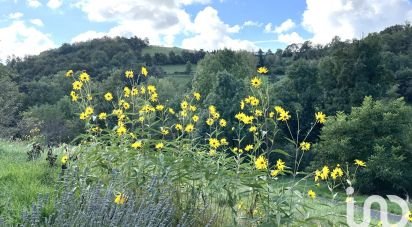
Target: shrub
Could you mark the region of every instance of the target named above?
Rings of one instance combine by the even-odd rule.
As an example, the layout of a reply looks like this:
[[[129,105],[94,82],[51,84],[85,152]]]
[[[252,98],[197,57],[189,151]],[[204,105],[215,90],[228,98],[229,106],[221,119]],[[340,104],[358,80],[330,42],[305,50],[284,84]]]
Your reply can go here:
[[[391,101],[373,101],[371,97],[366,97],[363,102],[362,106],[353,108],[350,114],[339,113],[336,117],[329,119],[327,123],[323,128],[320,138],[320,142],[317,147],[317,154],[313,165],[316,166],[320,163],[327,163],[331,164],[342,163],[353,163],[355,159],[359,158],[367,161],[367,168],[360,174],[357,182],[363,182],[357,184],[361,192],[368,193],[391,194],[396,193],[404,195],[412,192],[412,170],[410,167],[412,163],[412,108],[406,105],[402,98]]]

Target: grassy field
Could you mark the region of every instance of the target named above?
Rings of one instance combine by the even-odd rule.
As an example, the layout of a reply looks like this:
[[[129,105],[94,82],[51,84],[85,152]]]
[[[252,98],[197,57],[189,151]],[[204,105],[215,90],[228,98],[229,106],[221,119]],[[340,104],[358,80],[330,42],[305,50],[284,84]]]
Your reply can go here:
[[[45,158],[45,153],[39,160],[33,161],[27,161],[27,157],[26,153],[29,149],[28,143],[14,142],[11,143],[6,141],[0,140],[0,216],[7,221],[20,219],[21,213],[25,208],[30,207],[31,204],[36,201],[39,194],[44,194],[52,192],[55,188],[55,184],[59,170],[58,168],[50,168]]]

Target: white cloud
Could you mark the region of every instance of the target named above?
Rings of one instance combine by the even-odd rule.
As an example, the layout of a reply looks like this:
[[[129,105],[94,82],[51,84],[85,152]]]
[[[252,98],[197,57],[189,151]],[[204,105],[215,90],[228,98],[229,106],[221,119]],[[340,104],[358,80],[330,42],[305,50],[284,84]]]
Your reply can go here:
[[[294,28],[296,24],[290,19],[287,19],[287,20],[281,23],[281,25],[275,27],[274,31],[277,33],[283,33],[288,31]]]
[[[8,16],[9,19],[14,20],[21,19],[19,18],[23,17],[24,14],[20,12],[16,12],[14,13],[10,13]]]
[[[23,57],[27,55],[31,55],[38,54],[42,51],[52,48],[56,46],[53,42],[48,35],[44,34],[35,28],[27,25],[21,21],[13,21],[10,25],[6,27],[0,28],[0,35],[1,39],[0,44],[0,58],[3,62],[8,56],[13,55]]]
[[[75,5],[86,13],[90,21],[101,22],[111,21],[117,24],[105,34],[110,37],[117,36],[126,36],[124,37],[137,36],[143,38],[147,37],[152,44],[172,46],[176,35],[183,34],[187,34],[193,27],[190,19],[190,15],[181,8],[181,5],[192,3],[198,3],[209,2],[204,0],[174,0],[169,1],[159,0],[138,0],[140,1],[130,0],[104,1],[97,0],[81,0]]]
[[[105,36],[106,34],[107,33],[92,31],[89,31],[82,33],[78,35],[73,38],[72,37],[71,43],[73,43],[87,41],[97,38],[101,38]]]
[[[266,24],[264,28],[264,32],[269,33],[273,32],[272,31],[272,23],[267,23],[269,24]]]
[[[30,22],[31,23],[34,25],[41,27],[45,26],[44,25],[43,21],[40,19],[31,19]]]
[[[245,21],[243,25],[245,27],[262,27],[263,25],[263,24],[258,22],[249,20],[250,21]]]
[[[298,33],[294,32],[287,34],[279,34],[278,36],[278,40],[276,41],[284,43],[290,45],[288,44],[293,44],[293,43],[297,44],[302,43],[305,41]]]
[[[240,49],[251,50],[257,49],[254,43],[246,40],[233,39],[230,36],[231,33],[235,33],[239,31],[239,26],[230,26],[226,24],[219,18],[217,10],[211,7],[207,7],[199,12],[196,17],[194,21],[194,31],[196,35],[192,37],[184,39],[182,42],[182,47],[190,49],[200,49],[202,48],[208,50],[227,48],[238,50]]]
[[[42,4],[41,5],[40,1],[36,0],[27,0],[26,2],[29,7],[33,8],[37,8],[41,6]]]
[[[167,1],[163,0],[122,0],[112,1],[90,0],[78,0],[75,6],[85,12],[89,20],[95,22],[114,22],[116,25],[103,34],[90,31],[73,38],[73,41],[79,41],[97,35],[106,35],[110,37],[119,36],[126,36],[124,37],[136,36],[142,38],[148,37],[151,44],[170,46],[176,46],[176,37],[187,37],[183,43],[187,47],[192,47],[196,44],[196,49],[219,48],[223,45],[227,45],[232,48],[239,47],[247,47],[254,46],[252,42],[247,41],[237,40],[230,38],[230,34],[238,33],[242,28],[240,25],[230,26],[222,22],[217,15],[217,11],[211,7],[207,7],[199,13],[193,22],[190,17],[183,7],[190,4],[203,4],[210,3],[210,0],[171,0]],[[199,40],[207,39],[205,35],[213,38],[213,46],[209,41],[204,43],[198,43]],[[210,35],[210,31],[218,33]],[[206,13],[210,18],[204,17]]]
[[[338,36],[345,39],[359,38],[371,32],[376,32],[394,24],[402,24],[407,20],[412,20],[412,3],[408,0],[322,0],[306,0],[307,7],[303,15],[303,19],[302,24],[307,31],[313,33],[312,42],[324,44],[331,41],[334,36]]]
[[[47,4],[48,7],[52,9],[58,9],[63,4],[62,0],[49,0]]]
[[[265,29],[264,27],[264,32],[269,33],[275,33],[277,34],[284,33],[293,29],[296,25],[293,21],[292,19],[287,19],[278,26],[277,25],[274,29],[272,23],[270,23],[266,24]]]

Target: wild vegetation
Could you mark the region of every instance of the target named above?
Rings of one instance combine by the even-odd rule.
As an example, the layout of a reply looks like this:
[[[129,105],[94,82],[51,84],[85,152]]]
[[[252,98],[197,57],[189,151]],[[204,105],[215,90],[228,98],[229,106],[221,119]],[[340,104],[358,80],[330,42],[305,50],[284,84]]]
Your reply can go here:
[[[26,59],[10,58],[5,66],[0,66],[0,79],[4,85],[0,102],[3,113],[0,117],[1,137],[28,140],[41,144],[56,144],[70,141],[70,148],[58,152],[58,157],[51,155],[48,160],[55,160],[76,191],[74,195],[51,194],[53,201],[72,200],[72,204],[56,203],[46,204],[42,201],[25,213],[19,205],[15,214],[0,213],[13,223],[60,225],[64,212],[82,204],[94,205],[88,200],[82,201],[75,198],[97,198],[101,204],[107,204],[93,220],[88,219],[90,207],[81,207],[83,218],[93,223],[120,224],[129,223],[117,215],[131,220],[169,225],[256,225],[345,225],[345,214],[340,212],[326,212],[323,207],[333,207],[335,203],[356,201],[362,204],[362,194],[396,194],[406,198],[412,190],[410,175],[412,130],[411,112],[412,66],[412,26],[406,24],[393,26],[359,40],[342,41],[337,37],[327,46],[314,46],[309,42],[299,45],[293,44],[282,50],[252,53],[239,51],[223,50],[211,52],[170,49],[149,46],[148,41],[135,38],[100,39],[62,47]],[[146,215],[147,210],[156,210],[158,219],[137,219]],[[347,198],[343,189],[350,186],[357,190]],[[65,184],[62,178],[48,182]],[[146,203],[137,195],[145,195],[149,198]],[[51,173],[56,173],[56,167],[49,163]],[[33,195],[23,205],[34,202]],[[112,214],[113,219],[107,220],[105,214]],[[160,194],[151,194],[154,186]],[[395,207],[392,212],[400,212]]]

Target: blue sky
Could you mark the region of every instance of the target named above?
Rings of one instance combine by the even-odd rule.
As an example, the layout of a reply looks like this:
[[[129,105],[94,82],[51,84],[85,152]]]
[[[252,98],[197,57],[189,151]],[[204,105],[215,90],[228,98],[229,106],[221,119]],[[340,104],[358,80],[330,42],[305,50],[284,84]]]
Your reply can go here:
[[[309,39],[314,43],[325,44],[337,35],[345,39],[358,38],[370,32],[375,32],[393,24],[402,24],[407,20],[412,21],[412,7],[411,0],[393,0],[389,1],[379,0],[118,0],[114,1],[106,0],[0,0],[0,60],[12,54],[19,56],[35,54],[47,49],[57,47],[64,43],[72,43],[105,36],[148,37],[152,44],[168,46],[175,46],[192,49],[203,49],[210,50],[223,48],[256,50],[260,48],[264,50],[282,48],[292,43],[301,43]]]

